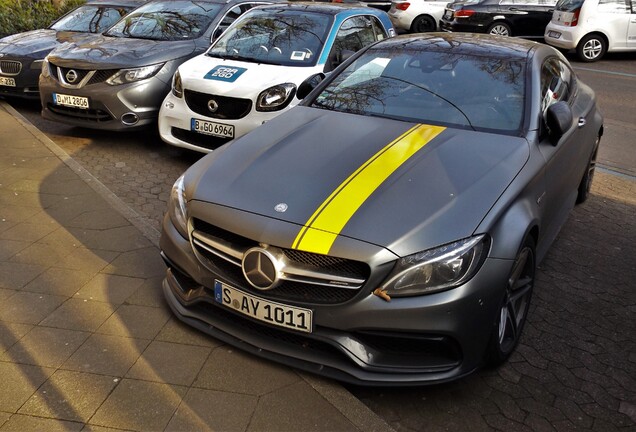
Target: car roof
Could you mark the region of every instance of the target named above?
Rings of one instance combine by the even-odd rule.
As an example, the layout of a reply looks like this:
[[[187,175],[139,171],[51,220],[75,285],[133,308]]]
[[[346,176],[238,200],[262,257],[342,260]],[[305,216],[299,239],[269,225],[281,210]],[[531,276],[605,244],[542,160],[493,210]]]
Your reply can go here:
[[[128,6],[137,7],[142,5],[148,1],[146,0],[88,0],[84,5],[91,5],[122,6]]]
[[[330,15],[336,15],[341,13],[354,14],[358,14],[362,13],[376,15],[384,13],[383,11],[357,4],[345,3],[334,3],[312,2],[295,1],[287,3],[281,4],[276,4],[261,6],[262,9],[279,8],[282,10],[306,10],[312,12]]]
[[[531,51],[538,48],[540,44],[525,39],[467,33],[453,33],[439,32],[414,35],[403,35],[387,39],[373,46],[378,48],[399,50],[407,48],[431,51],[437,50],[447,52],[451,49],[453,54],[468,54],[488,57],[526,59]]]

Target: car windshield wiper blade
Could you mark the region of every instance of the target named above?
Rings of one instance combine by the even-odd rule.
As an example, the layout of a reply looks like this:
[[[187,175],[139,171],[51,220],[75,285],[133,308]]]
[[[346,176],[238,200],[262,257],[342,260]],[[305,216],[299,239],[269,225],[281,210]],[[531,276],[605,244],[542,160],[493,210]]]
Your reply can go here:
[[[386,78],[402,82],[407,84],[412,85],[431,94],[436,97],[443,100],[456,109],[466,120],[468,124],[473,131],[476,131],[475,127],[472,124],[468,116],[454,103],[446,98],[431,90],[419,85],[396,77],[390,76],[384,76],[381,78]]]

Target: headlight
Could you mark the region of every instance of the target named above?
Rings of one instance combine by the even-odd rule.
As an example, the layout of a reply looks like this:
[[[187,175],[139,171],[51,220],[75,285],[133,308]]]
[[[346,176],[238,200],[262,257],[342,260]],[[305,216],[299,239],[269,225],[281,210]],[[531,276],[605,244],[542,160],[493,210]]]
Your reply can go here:
[[[187,227],[187,202],[185,194],[184,181],[184,174],[177,179],[172,188],[170,198],[168,205],[168,209],[170,218],[175,227],[184,238],[188,238]]]
[[[481,264],[487,251],[487,236],[479,235],[405,257],[400,259],[386,281],[381,287],[390,296],[403,296],[427,294],[453,288],[466,282],[474,275]]]
[[[174,75],[173,77],[172,88],[172,94],[178,98],[182,98],[183,96],[183,89],[182,82],[179,71],[177,70]]]
[[[32,62],[30,66],[30,69],[35,70],[41,70],[43,66],[44,62],[44,60],[36,60]]]
[[[123,69],[119,71],[109,78],[106,83],[110,85],[119,85],[137,81],[149,78],[153,76],[163,67],[164,63],[160,63],[162,64],[158,64],[131,69]]]
[[[260,93],[257,99],[256,108],[257,111],[276,111],[285,108],[292,100],[296,92],[296,86],[292,83],[286,83],[278,85],[269,88]]]

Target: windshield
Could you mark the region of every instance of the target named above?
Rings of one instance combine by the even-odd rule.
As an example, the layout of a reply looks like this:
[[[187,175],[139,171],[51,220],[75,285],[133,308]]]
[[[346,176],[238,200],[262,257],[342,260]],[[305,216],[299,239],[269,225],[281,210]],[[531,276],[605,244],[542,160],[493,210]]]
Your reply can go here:
[[[207,56],[222,58],[229,58],[251,62],[291,66],[312,66],[316,64],[331,25],[331,17],[326,15],[297,11],[284,11],[280,9],[251,10],[243,19],[238,21],[227,30],[208,51]]]
[[[132,9],[119,6],[82,6],[69,13],[53,24],[50,28],[57,31],[67,31],[84,32],[99,33],[104,31],[118,21]]]
[[[127,37],[166,41],[190,39],[196,38],[205,32],[221,8],[220,4],[204,2],[191,1],[154,1],[135,10],[108,30],[105,34],[114,37]]]
[[[438,124],[513,134],[521,128],[524,110],[524,80],[525,62],[499,58],[491,58],[452,53],[403,49],[398,50],[371,49],[341,72],[309,105],[318,108],[397,119],[412,122]]]

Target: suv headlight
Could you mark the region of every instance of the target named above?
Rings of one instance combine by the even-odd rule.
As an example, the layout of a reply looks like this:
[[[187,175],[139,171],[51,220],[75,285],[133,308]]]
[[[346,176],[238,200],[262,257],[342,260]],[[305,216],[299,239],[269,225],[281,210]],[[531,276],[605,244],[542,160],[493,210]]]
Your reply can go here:
[[[457,241],[437,248],[424,251],[399,259],[395,267],[381,288],[390,296],[407,296],[427,294],[452,288],[467,282],[476,272],[481,265],[488,251],[488,238],[484,234]]]
[[[291,101],[295,95],[296,91],[296,86],[292,83],[285,83],[273,86],[261,92],[257,98],[256,107],[256,111],[276,111],[285,108]]]
[[[184,238],[188,238],[187,227],[187,201],[185,193],[184,179],[184,175],[181,175],[175,182],[172,188],[168,205],[169,216],[173,224],[179,232]]]
[[[149,78],[153,76],[162,68],[165,63],[162,63],[153,65],[129,69],[122,69],[106,80],[106,83],[110,85],[119,85],[133,82]]]
[[[183,96],[183,87],[182,82],[179,71],[177,70],[174,75],[173,77],[172,86],[172,94],[178,98],[182,98]]]

